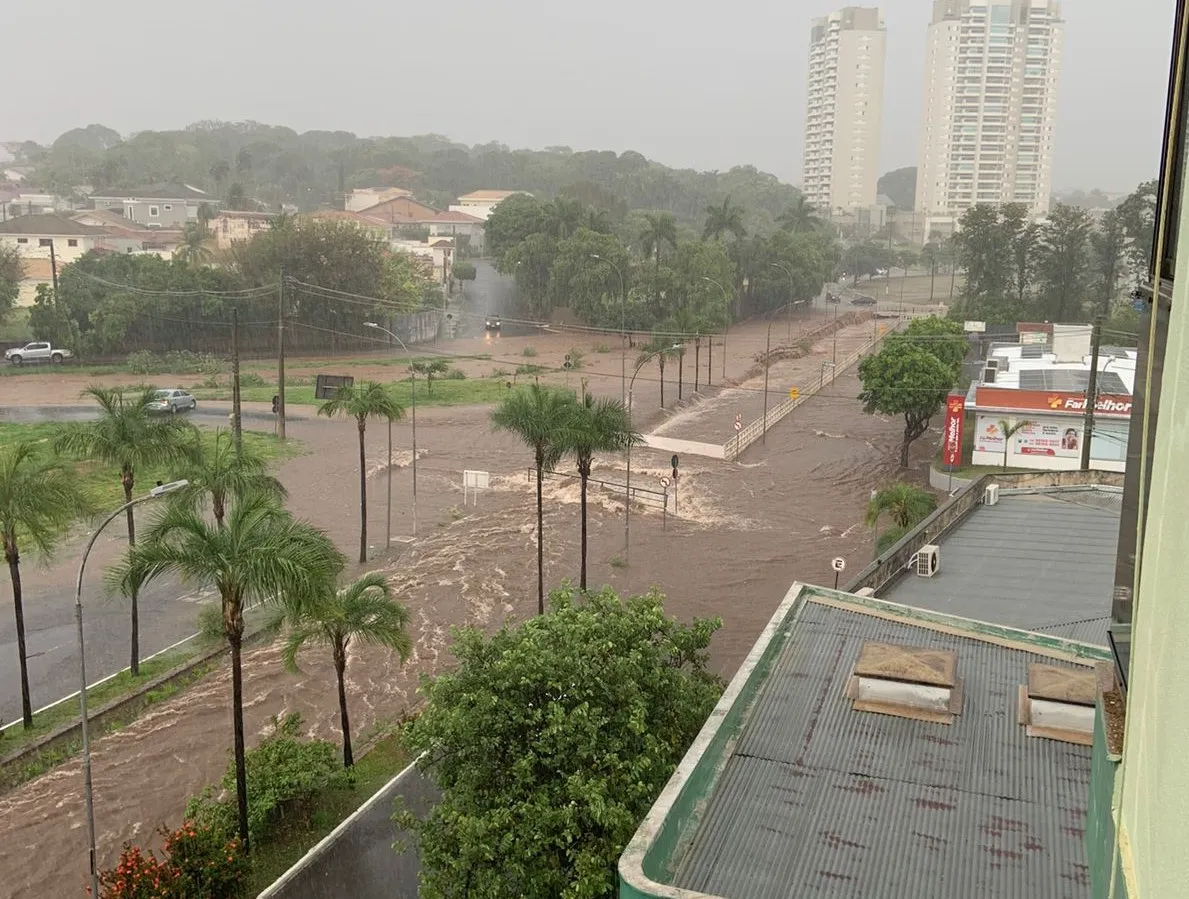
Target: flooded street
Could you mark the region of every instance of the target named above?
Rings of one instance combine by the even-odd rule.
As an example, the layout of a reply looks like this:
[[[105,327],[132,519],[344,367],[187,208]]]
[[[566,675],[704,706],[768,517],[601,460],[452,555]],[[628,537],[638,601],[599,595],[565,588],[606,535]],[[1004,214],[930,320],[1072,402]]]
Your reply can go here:
[[[713,644],[713,664],[723,675],[733,672],[793,580],[833,584],[830,558],[841,555],[855,571],[871,558],[872,535],[862,522],[869,491],[895,478],[901,422],[863,415],[855,398],[859,383],[853,368],[770,430],[765,444],[755,444],[736,463],[684,456],[675,512],[632,506],[630,564],[625,568],[623,497],[591,489],[589,581],[628,593],[657,588],[666,594],[668,612],[681,618],[721,615],[724,625]],[[400,715],[414,703],[418,676],[449,664],[450,626],[467,622],[488,628],[533,614],[536,605],[534,491],[530,452],[509,435],[491,433],[487,406],[418,409],[418,539],[385,563],[384,428],[376,422],[368,428],[369,534],[378,558],[366,567],[388,570],[398,595],[411,611],[415,653],[404,668],[385,650],[352,649],[347,670],[355,733]],[[145,840],[159,825],[178,823],[187,797],[219,778],[227,763],[231,741],[229,670],[223,669],[133,724],[94,743],[96,814],[102,860],[108,864],[126,840]],[[75,760],[0,799],[0,881],[13,899],[80,895],[86,868],[80,765]],[[309,419],[290,423],[290,435],[304,441],[309,452],[286,463],[279,474],[292,493],[292,511],[323,526],[350,557],[358,546],[358,488],[354,423]],[[309,732],[337,740],[337,709],[330,658],[315,648],[302,655],[300,676],[284,672],[277,647],[251,649],[245,657],[245,713],[249,734],[263,735],[274,715],[301,710]],[[578,576],[578,482],[551,477],[546,483],[545,549],[547,585]],[[747,422],[760,411],[738,408],[743,399],[714,401],[713,397],[672,419],[662,433],[723,442],[737,408]],[[395,426],[392,531],[395,539],[413,534],[409,421]],[[737,335],[728,374],[741,383],[734,396],[763,404],[747,376],[764,329],[752,327]],[[634,392],[636,427],[648,432],[668,417],[659,411],[659,385],[654,364],[639,375]],[[829,339],[805,359],[772,368],[770,402],[775,403],[833,352]],[[595,392],[620,395],[619,353],[599,353],[581,374]],[[632,453],[632,483],[659,490],[670,454],[639,448]],[[517,341],[534,343],[543,365],[573,344],[575,337],[504,338],[495,362],[515,357]],[[493,482],[474,505],[463,506],[462,470],[488,470]],[[624,459],[600,458],[593,478],[623,484]],[[839,334],[840,360],[871,334],[868,325]],[[923,438],[913,456],[921,463],[932,451]]]

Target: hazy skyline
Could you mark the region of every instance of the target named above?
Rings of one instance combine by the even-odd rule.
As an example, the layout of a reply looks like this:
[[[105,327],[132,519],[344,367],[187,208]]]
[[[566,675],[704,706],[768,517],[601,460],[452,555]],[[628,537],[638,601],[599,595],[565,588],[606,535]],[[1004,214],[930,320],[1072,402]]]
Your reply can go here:
[[[98,122],[122,132],[175,129],[203,119],[256,121],[305,130],[346,130],[363,136],[439,133],[469,144],[496,141],[515,147],[634,150],[669,166],[723,170],[748,163],[795,184],[800,183],[809,20],[848,4],[816,1],[807,5],[745,0],[728,6],[609,0],[596,4],[459,1],[447,6],[311,0],[210,0],[183,18],[145,0],[103,4],[57,3],[17,5],[5,11],[5,32],[22,37],[8,45],[5,60],[15,78],[0,119],[0,140],[31,139],[46,143],[65,130]],[[1055,141],[1054,189],[1129,190],[1158,169],[1174,11],[1172,1],[1140,0],[1125,4],[1103,0],[1068,0]],[[923,57],[931,0],[889,0],[881,5],[887,25],[887,74],[880,171],[916,164],[923,93]]]

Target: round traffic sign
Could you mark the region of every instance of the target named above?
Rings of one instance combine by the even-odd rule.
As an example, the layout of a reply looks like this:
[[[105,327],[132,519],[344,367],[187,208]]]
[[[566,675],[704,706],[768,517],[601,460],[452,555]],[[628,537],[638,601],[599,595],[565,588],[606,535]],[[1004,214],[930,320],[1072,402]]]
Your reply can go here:
[[[740,431],[742,428],[742,422],[737,419],[733,425],[735,431]]]
[[[846,566],[846,563],[844,557],[836,557],[832,559],[831,565],[833,570],[840,573],[844,571]]]
[[[789,391],[789,397],[792,399],[797,399],[799,396],[799,390],[796,386],[792,386]]]
[[[666,476],[661,476],[659,480],[662,486],[666,488],[670,486],[671,484],[670,478]]]

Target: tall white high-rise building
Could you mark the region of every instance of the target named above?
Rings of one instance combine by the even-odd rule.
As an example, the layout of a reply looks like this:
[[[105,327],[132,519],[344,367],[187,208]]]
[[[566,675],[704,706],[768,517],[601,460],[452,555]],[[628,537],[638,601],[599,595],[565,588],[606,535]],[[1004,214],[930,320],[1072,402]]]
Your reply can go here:
[[[1035,217],[1046,215],[1050,202],[1055,104],[1061,60],[1063,24],[1059,0],[935,0],[927,40],[924,115],[916,193],[916,211],[926,217],[925,232],[951,232],[963,213],[975,204],[1024,203]]]
[[[846,7],[828,16],[812,20],[809,59],[808,99],[803,170],[803,190],[807,200],[822,212],[849,211],[874,206],[876,199],[882,114],[886,37],[882,16],[877,8]]]

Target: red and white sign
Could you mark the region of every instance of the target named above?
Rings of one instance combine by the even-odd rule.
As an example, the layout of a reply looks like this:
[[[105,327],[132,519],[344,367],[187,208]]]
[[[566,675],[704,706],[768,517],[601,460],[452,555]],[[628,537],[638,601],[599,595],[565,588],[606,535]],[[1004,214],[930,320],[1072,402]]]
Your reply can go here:
[[[1026,390],[979,386],[976,390],[975,405],[980,411],[991,410],[1022,413],[1035,412],[1058,414],[1085,415],[1086,399],[1083,393]],[[1129,418],[1133,403],[1130,395],[1104,395],[1098,396],[1095,406],[1095,415],[1107,418]]]
[[[946,398],[946,415],[943,436],[943,461],[946,466],[955,467],[960,466],[962,459],[962,435],[965,406],[965,397],[960,394],[952,394]]]

